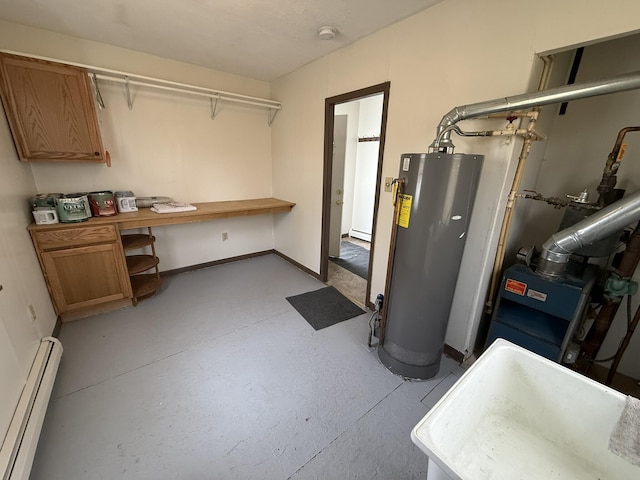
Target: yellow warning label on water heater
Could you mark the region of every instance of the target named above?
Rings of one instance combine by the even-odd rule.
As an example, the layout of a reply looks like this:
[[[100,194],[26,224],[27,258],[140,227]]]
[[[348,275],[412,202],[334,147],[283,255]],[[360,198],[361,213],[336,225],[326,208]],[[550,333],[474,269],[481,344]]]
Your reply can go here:
[[[399,196],[400,202],[397,224],[404,228],[408,228],[410,219],[412,202],[412,195],[403,194]]]

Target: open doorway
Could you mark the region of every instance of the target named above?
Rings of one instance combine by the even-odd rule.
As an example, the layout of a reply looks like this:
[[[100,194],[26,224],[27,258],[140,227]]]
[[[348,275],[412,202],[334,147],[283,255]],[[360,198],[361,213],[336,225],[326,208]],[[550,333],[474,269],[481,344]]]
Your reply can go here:
[[[321,277],[324,282],[330,283],[357,302],[366,305],[371,305],[370,294],[371,267],[375,242],[377,211],[380,189],[390,83],[381,84],[325,99],[323,215],[321,250]]]

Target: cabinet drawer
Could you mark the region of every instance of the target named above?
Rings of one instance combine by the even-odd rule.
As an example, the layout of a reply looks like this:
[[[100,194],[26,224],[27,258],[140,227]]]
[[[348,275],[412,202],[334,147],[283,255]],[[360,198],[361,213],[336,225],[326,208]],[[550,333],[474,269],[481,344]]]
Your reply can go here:
[[[39,232],[34,232],[34,236],[40,250],[49,250],[77,246],[116,241],[118,240],[118,233],[114,225],[103,225],[99,226],[92,226],[54,230],[50,230]]]

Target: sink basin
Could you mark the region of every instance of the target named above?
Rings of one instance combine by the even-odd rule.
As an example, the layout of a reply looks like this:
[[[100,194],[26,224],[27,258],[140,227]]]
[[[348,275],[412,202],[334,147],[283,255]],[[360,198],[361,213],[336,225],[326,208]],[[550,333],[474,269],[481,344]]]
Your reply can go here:
[[[625,405],[625,395],[507,341],[499,338],[494,342],[414,428],[411,433],[412,440],[429,458],[428,479],[493,480],[605,479],[640,480],[640,468],[608,450],[609,439]]]

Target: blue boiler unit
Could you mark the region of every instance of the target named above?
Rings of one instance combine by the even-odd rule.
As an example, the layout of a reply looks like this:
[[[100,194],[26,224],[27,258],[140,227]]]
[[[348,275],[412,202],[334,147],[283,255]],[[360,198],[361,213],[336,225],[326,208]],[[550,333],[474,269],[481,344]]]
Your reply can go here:
[[[547,279],[531,271],[527,266],[518,264],[510,267],[504,272],[500,292],[490,326],[485,348],[498,338],[503,338],[556,362],[561,362],[576,328],[581,320],[597,277],[598,269],[595,265],[583,264],[570,264],[566,275],[560,279]]]

